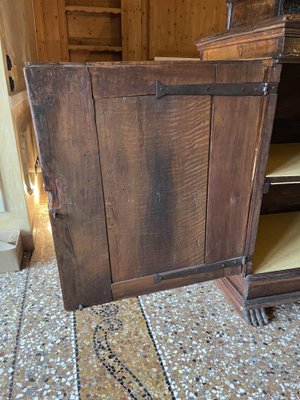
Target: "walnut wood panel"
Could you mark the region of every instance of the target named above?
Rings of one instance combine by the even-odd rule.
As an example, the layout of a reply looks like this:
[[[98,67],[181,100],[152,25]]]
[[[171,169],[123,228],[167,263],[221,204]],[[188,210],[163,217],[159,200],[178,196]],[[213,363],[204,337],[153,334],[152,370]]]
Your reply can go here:
[[[253,177],[256,159],[256,153],[260,135],[260,121],[265,116],[261,113],[262,99],[251,97],[215,97],[213,105],[212,126],[210,149],[208,192],[207,227],[206,262],[210,263],[223,259],[233,258],[245,253],[245,242],[251,194],[253,186]],[[256,70],[250,65],[223,65],[218,65],[216,81],[222,83],[237,81],[261,81],[264,77],[264,69]]]
[[[279,58],[283,60],[296,60],[300,53],[299,46],[300,15],[285,15],[265,21],[256,22],[250,26],[235,28],[226,33],[213,36],[197,41],[196,44],[202,60],[248,59],[253,59],[269,57]]]
[[[283,295],[299,291],[300,285],[300,268],[284,271],[285,272],[280,271],[276,272],[261,274],[257,274],[249,275],[246,280],[248,285],[249,285],[247,293],[246,299],[249,300],[261,297],[267,297],[277,295]]]
[[[94,98],[139,96],[154,95],[156,92],[155,80],[159,80],[164,84],[168,85],[175,84],[193,84],[214,82],[215,77],[216,63],[195,64],[195,62],[161,61],[156,62],[138,63],[125,63],[103,64],[99,69],[95,66],[91,65]],[[256,67],[261,70],[261,65]]]
[[[274,125],[274,129],[272,137],[272,143],[283,143],[300,142],[300,115],[299,111],[300,97],[300,71],[299,64],[283,64],[280,83],[278,93],[278,97]]]
[[[110,272],[101,177],[94,112],[90,80],[88,69],[83,66],[66,67],[62,66],[26,66],[27,84],[36,131],[41,165],[46,189],[49,193],[49,208],[65,308],[73,311],[79,304],[90,305],[111,301]]]
[[[157,100],[153,95],[137,97],[102,99],[96,99],[97,121],[107,218],[112,277],[113,283],[165,271],[204,263],[205,226],[208,150],[210,123],[211,101],[209,96],[172,96]]]
[[[276,16],[280,14],[279,0],[239,0],[233,2],[231,13],[230,28],[255,22],[259,20],[269,19]]]
[[[242,314],[244,305],[244,301],[243,294],[245,285],[244,278],[240,275],[236,275],[227,277],[216,280],[216,285],[221,289],[224,295],[233,306],[237,313],[242,317]],[[238,285],[237,283],[238,278]]]
[[[300,184],[279,184],[275,185],[271,185],[268,193],[263,196],[261,211],[262,214],[276,213],[287,212],[300,211]]]
[[[152,275],[117,283],[113,283],[112,286],[113,299],[116,300],[139,295],[156,292],[158,291],[171,289],[183,286],[222,278],[222,277],[241,274],[242,270],[242,266],[236,266],[232,267],[228,267],[217,270],[179,278],[156,282],[155,275]]]

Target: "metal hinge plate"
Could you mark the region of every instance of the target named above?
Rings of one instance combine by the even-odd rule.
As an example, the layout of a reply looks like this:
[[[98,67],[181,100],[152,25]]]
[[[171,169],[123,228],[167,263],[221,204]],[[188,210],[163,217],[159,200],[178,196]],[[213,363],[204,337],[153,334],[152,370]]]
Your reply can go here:
[[[156,274],[155,277],[155,282],[158,283],[163,280],[173,279],[178,278],[184,277],[200,273],[210,272],[216,270],[222,269],[235,266],[245,266],[248,260],[247,256],[241,256],[241,257],[229,259],[215,263],[205,264],[180,269]]]
[[[158,99],[168,95],[200,95],[223,96],[265,96],[269,94],[277,93],[278,83],[267,83],[263,82],[259,83],[241,83],[229,84],[223,83],[199,84],[177,85],[163,85],[160,81],[156,81],[155,84],[156,92],[156,96]]]

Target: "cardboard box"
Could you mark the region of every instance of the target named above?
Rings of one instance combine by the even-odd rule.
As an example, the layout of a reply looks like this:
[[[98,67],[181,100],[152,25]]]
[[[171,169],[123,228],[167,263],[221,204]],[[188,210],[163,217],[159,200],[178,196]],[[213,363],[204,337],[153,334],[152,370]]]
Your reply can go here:
[[[22,239],[21,238],[20,231],[15,232],[9,231],[0,231],[0,273],[9,272],[20,271],[23,253]]]

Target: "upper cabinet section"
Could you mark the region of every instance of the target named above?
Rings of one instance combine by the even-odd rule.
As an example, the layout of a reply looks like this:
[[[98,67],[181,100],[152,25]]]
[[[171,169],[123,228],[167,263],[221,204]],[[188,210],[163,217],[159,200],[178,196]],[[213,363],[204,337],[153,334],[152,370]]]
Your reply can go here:
[[[287,14],[291,14],[300,13],[300,0],[227,0],[228,10],[228,14],[227,25],[228,29],[248,24],[256,23],[256,22],[272,18],[280,15]]]

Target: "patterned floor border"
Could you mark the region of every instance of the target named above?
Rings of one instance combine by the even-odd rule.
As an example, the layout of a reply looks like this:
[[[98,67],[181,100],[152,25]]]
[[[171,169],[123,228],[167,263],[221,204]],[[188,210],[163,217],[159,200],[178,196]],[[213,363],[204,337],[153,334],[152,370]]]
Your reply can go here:
[[[171,397],[172,400],[176,400],[176,397],[174,393],[176,393],[176,389],[167,371],[167,366],[162,356],[162,353],[159,348],[159,344],[157,343],[155,339],[155,335],[151,326],[150,319],[149,319],[145,310],[143,304],[141,297],[137,297],[138,304],[141,310],[141,312],[145,320],[148,332],[154,347],[157,354],[158,359],[160,363],[166,383],[169,389]]]
[[[12,400],[12,398],[14,386],[15,370],[18,356],[19,345],[21,336],[22,325],[25,305],[27,290],[29,279],[30,270],[29,267],[26,271],[26,275],[24,287],[24,291],[23,293],[18,322],[18,326],[17,330],[16,337],[14,352],[11,369],[12,369],[10,376],[9,383],[9,385],[8,400]]]
[[[73,331],[72,329],[73,336],[71,341],[73,347],[74,367],[74,376],[76,376],[76,381],[75,396],[74,400],[80,400],[80,391],[81,387],[80,378],[80,374],[78,361],[79,355],[78,343],[77,334],[77,328],[76,311],[72,311],[72,315]]]

